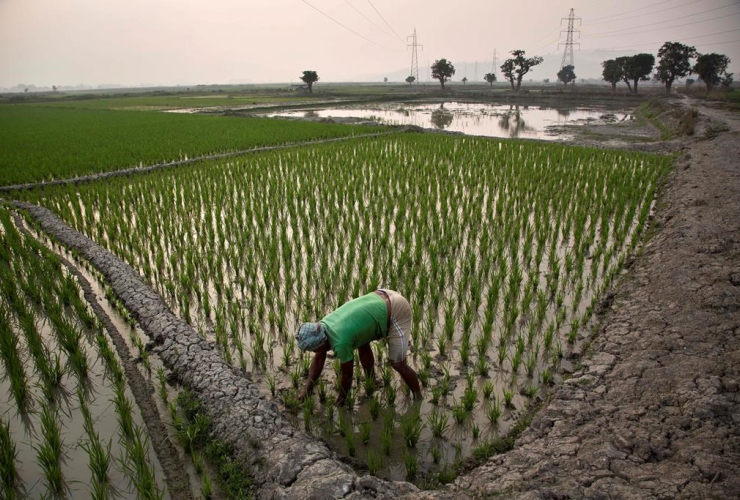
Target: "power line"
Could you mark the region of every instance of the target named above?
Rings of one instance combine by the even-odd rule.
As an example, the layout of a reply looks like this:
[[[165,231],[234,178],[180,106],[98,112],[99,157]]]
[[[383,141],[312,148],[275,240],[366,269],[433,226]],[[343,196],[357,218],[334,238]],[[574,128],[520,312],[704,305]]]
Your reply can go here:
[[[371,43],[387,50],[393,51],[400,52],[400,50],[392,49],[376,42],[368,38],[349,27],[334,18],[311,4],[306,0],[301,0],[306,4],[321,14],[352,33],[361,38]]]
[[[584,24],[584,26],[590,26],[596,24],[601,24],[617,22],[637,18],[642,17],[649,14],[653,14],[671,10],[696,3],[707,1],[705,0],[693,0],[686,3],[647,13],[634,16],[625,17],[620,19],[616,19],[611,21],[594,21]]]
[[[398,35],[392,27],[386,20],[374,5],[371,0],[367,0],[368,2],[378,15],[388,27],[402,43],[405,43],[402,38]]]
[[[344,0],[348,5],[365,19],[371,24],[379,31],[387,36],[392,37],[392,35],[385,30],[380,27],[365,14],[356,7],[348,0]]]
[[[592,21],[600,21],[606,19],[610,19],[610,18],[623,16],[623,15],[651,8],[670,2],[675,0],[665,0],[654,4],[623,12],[618,14],[614,14],[595,19]]]
[[[653,42],[648,42],[629,46],[615,47],[595,49],[596,50],[616,50],[632,48],[637,47],[645,47],[650,45],[661,44],[665,41],[655,41]],[[709,34],[690,37],[682,37],[681,41],[688,40],[703,38],[718,35],[740,31],[740,27],[736,29],[730,30],[714,33]],[[703,44],[704,45],[712,44],[729,43],[734,43],[732,42],[723,42],[714,42]]]
[[[648,30],[636,31],[631,31],[631,30],[640,28],[651,27],[657,24],[661,24],[668,21],[661,21],[657,23],[648,24],[644,24],[640,26],[635,26],[631,28],[626,28],[621,30],[609,31],[595,35],[587,35],[582,38],[607,38],[612,36],[635,35],[642,33],[650,33],[654,31],[658,31],[676,28],[681,28],[685,26],[690,26],[693,24],[699,24],[720,19],[725,19],[729,17],[740,15],[740,12],[736,12],[725,16],[714,17],[710,19],[704,19],[700,21],[694,21],[689,23],[677,24],[674,26],[667,26],[664,28],[652,28]],[[608,34],[610,33],[619,33],[619,35]],[[624,33],[625,31],[629,31],[629,33]]]

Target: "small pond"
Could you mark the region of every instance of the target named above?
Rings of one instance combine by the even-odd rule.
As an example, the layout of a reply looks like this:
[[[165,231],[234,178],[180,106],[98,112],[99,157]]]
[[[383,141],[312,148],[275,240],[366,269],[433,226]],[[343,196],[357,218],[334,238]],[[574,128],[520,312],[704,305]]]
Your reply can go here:
[[[565,125],[573,125],[599,121],[619,122],[630,118],[630,113],[624,110],[616,111],[605,108],[583,108],[577,107],[559,108],[532,106],[453,102],[438,103],[387,103],[358,107],[336,107],[317,109],[283,111],[269,114],[265,116],[314,120],[329,118],[344,120],[353,118],[371,120],[390,125],[409,125],[481,136],[554,140],[562,140],[571,138],[556,128]]]

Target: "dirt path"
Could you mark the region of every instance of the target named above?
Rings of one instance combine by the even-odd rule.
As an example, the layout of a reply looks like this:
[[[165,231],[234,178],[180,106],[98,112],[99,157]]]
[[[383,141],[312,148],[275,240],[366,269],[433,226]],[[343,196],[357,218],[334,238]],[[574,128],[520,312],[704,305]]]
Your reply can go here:
[[[456,482],[451,491],[476,497],[501,496],[519,498],[736,498],[740,495],[740,232],[740,129],[736,114],[700,106],[699,112],[714,119],[726,121],[729,130],[710,140],[694,140],[681,157],[660,202],[654,225],[656,231],[610,301],[600,329],[579,371],[559,388],[511,452],[495,458]]]

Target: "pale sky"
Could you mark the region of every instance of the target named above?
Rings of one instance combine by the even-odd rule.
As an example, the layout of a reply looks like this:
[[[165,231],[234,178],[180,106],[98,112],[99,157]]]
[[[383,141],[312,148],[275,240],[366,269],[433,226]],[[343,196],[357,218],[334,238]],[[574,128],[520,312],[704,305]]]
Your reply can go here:
[[[580,78],[600,76],[599,61],[625,54],[656,51],[665,40],[695,45],[700,52],[716,52],[729,55],[738,81],[740,66],[740,0],[526,0],[499,2],[487,0],[9,0],[0,0],[0,88],[24,83],[38,86],[87,84],[155,85],[296,82],[302,70],[317,70],[322,81],[376,81],[385,75],[396,76],[408,75],[411,53],[402,42],[416,27],[423,50],[419,51],[420,68],[444,56],[458,66],[457,81],[465,72],[472,79],[474,61],[479,61],[478,78],[490,69],[493,50],[497,49],[499,66],[509,50],[524,47],[529,55],[544,55],[547,63],[530,75],[533,79],[555,78],[550,68],[559,68],[563,48],[557,49],[561,17],[567,17],[571,6],[581,19],[581,52],[575,51],[576,72]],[[359,34],[352,33],[315,10],[312,5]],[[614,49],[614,53],[590,52],[600,49]]]

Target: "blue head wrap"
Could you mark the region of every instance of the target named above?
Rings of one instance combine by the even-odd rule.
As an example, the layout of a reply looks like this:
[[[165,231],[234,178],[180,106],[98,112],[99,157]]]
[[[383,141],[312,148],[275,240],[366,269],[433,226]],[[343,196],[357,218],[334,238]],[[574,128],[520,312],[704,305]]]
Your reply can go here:
[[[306,322],[300,326],[296,334],[296,339],[298,347],[303,351],[314,351],[325,342],[327,338],[320,323],[316,322]]]

